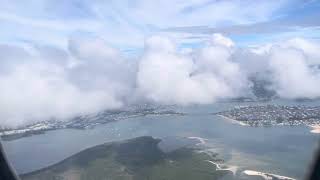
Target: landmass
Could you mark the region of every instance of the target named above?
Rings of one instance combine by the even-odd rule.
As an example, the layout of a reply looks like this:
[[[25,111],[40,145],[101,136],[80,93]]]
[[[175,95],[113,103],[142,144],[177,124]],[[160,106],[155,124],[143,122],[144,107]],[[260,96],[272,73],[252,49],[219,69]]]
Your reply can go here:
[[[184,115],[184,113],[174,111],[168,108],[162,107],[137,106],[136,106],[130,107],[125,109],[119,110],[106,110],[101,112],[84,115],[78,116],[72,118],[67,120],[63,120],[53,119],[41,121],[15,128],[0,127],[0,136],[4,141],[8,141],[17,139],[38,134],[42,134],[46,132],[46,131],[69,128],[70,129],[88,129],[96,127],[96,126],[121,120],[140,116],[155,115]]]
[[[218,179],[231,173],[226,170],[220,170],[213,165],[207,162],[209,160],[213,162],[216,161],[215,157],[204,153],[199,153],[191,148],[184,147],[165,154],[158,146],[160,140],[148,136],[144,136],[120,142],[109,143],[97,146],[83,151],[62,161],[62,162],[40,170],[26,174],[21,175],[21,179],[23,180],[72,179],[102,179],[125,180],[143,180],[152,179],[156,180],[171,179],[182,179],[186,180],[203,179],[207,180]]]
[[[320,106],[313,107],[305,106],[292,106],[270,105],[266,105],[264,106],[242,106],[222,112],[214,113],[215,114],[223,117],[237,122],[242,125],[255,126],[263,126],[286,125],[291,126],[304,125],[316,128],[315,129],[314,132],[319,131],[320,119]]]
[[[235,166],[227,166],[222,159],[218,158],[218,154],[200,148],[199,143],[203,144],[204,139],[197,137],[185,138],[192,140],[197,140],[191,145],[179,147],[170,151],[166,151],[159,147],[161,140],[148,136],[143,136],[127,140],[99,145],[80,152],[56,164],[30,173],[20,175],[22,180],[38,180],[57,179],[61,180],[72,179],[101,179],[124,180],[162,180],[166,179],[201,180],[236,180],[259,179],[267,180],[271,179],[284,180],[293,180],[293,178],[267,173],[242,169]]]

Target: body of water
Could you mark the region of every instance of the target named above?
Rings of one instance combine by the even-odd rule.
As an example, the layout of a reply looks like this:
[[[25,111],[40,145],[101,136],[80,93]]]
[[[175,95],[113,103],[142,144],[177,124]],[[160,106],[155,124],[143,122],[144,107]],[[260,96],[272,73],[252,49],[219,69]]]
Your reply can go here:
[[[247,169],[277,174],[302,179],[308,169],[319,141],[319,135],[310,133],[310,128],[305,126],[291,127],[286,126],[266,127],[254,127],[242,126],[233,123],[222,118],[211,114],[240,105],[257,105],[265,103],[218,103],[209,105],[182,107],[177,107],[176,110],[188,114],[183,116],[177,115],[148,116],[132,118],[116,122],[103,125],[92,129],[85,130],[65,129],[46,132],[45,134],[31,136],[11,141],[3,142],[7,155],[18,173],[27,173],[56,163],[80,151],[93,146],[107,142],[115,141],[147,135],[159,138],[168,139],[171,137],[199,137],[207,139],[205,145],[210,151],[217,152],[221,158],[225,160],[225,164]],[[320,105],[320,101],[304,102],[299,102],[279,100],[267,103],[270,104],[293,105],[298,104],[312,106]]]

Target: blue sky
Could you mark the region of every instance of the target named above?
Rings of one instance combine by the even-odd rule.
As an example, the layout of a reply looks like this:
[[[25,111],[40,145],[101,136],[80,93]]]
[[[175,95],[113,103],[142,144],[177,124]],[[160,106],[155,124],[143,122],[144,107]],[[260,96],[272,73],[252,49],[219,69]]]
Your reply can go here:
[[[138,49],[143,48],[144,39],[152,35],[160,35],[167,36],[183,47],[198,47],[213,33],[219,32],[230,37],[239,45],[251,45],[295,37],[300,37],[316,39],[320,39],[320,2],[316,0],[270,0],[266,1],[246,0],[173,0],[152,1],[148,0],[72,0],[68,1],[62,0],[30,0],[26,1],[14,0],[1,0],[0,15],[0,25],[1,29],[0,40],[1,44],[36,44],[54,46],[65,48],[72,37],[98,37],[103,39],[112,46],[121,49],[125,52],[131,53]]]

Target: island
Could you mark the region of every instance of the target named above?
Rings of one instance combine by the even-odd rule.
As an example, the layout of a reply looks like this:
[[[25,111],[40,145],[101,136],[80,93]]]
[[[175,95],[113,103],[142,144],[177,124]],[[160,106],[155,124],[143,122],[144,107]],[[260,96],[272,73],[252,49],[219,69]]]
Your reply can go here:
[[[68,179],[102,179],[125,180],[154,180],[175,179],[192,180],[196,179],[203,180],[208,180],[219,179],[225,177],[233,178],[232,170],[224,169],[214,164],[221,161],[216,154],[204,153],[192,147],[182,147],[169,152],[165,152],[159,148],[158,144],[162,140],[147,136],[143,136],[127,140],[99,145],[80,152],[54,165],[26,174],[21,175],[21,180],[40,180],[57,179],[61,180]]]

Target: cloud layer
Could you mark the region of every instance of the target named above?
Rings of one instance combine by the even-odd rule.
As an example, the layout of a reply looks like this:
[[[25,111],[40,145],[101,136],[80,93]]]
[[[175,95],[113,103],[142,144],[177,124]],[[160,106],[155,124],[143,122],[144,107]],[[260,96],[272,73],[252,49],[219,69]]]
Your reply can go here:
[[[76,115],[99,111],[106,109],[119,108],[133,102],[150,102],[160,104],[173,104],[184,105],[213,103],[220,99],[251,95],[250,89],[252,85],[249,79],[258,73],[265,74],[265,78],[271,81],[271,87],[281,98],[320,98],[320,46],[318,42],[297,38],[256,47],[239,48],[232,40],[220,34],[213,34],[207,41],[204,47],[198,48],[180,49],[170,38],[159,36],[153,36],[145,40],[145,47],[139,58],[128,58],[123,56],[120,51],[108,45],[103,39],[95,38],[69,38],[67,49],[61,49],[49,46],[21,45],[0,45],[1,64],[0,69],[0,113],[1,125],[12,126],[52,118],[66,119]]]

